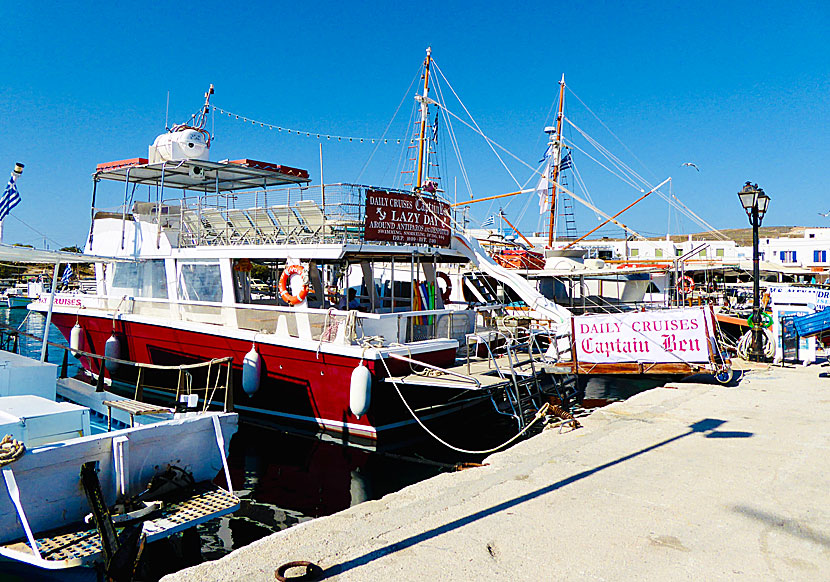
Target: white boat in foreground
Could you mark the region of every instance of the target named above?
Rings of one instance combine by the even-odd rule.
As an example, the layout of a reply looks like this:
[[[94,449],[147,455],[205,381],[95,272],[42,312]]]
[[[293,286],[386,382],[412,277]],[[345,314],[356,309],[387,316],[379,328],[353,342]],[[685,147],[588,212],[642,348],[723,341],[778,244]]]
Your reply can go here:
[[[155,414],[141,415],[142,422],[117,430],[96,433],[90,418],[96,411],[86,406],[56,400],[56,366],[7,352],[0,352],[0,432],[25,445],[25,451],[12,442],[2,454],[4,495],[0,495],[0,556],[47,569],[62,569],[98,562],[106,555],[101,538],[95,527],[82,523],[91,508],[81,480],[81,465],[95,463],[102,501],[107,507],[143,492],[153,478],[174,466],[190,473],[196,483],[212,481],[224,473],[227,490],[197,488],[186,501],[165,505],[142,524],[147,542],[167,536],[237,509],[240,501],[232,494],[226,456],[230,438],[237,430],[237,414],[221,412],[191,412],[177,413],[156,407]],[[119,408],[127,410],[135,417],[143,412],[137,408],[141,403],[117,397],[73,379],[62,379],[60,392],[84,397],[96,408]],[[184,516],[180,508],[194,499],[206,509]],[[52,534],[52,530],[79,523],[80,532]]]

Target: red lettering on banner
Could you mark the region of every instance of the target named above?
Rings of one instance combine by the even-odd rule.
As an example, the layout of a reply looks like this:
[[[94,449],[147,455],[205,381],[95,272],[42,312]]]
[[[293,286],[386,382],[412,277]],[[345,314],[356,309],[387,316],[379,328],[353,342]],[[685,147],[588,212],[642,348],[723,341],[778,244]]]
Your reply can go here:
[[[81,299],[77,298],[64,298],[56,297],[53,302],[57,305],[69,306],[76,307],[80,307],[82,304]]]

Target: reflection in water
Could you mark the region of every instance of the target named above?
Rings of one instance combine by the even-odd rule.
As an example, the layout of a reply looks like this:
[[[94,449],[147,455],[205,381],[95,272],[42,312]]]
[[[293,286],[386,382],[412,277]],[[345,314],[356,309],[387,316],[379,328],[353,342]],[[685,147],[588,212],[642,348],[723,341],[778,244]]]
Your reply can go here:
[[[42,338],[46,317],[38,312],[31,312],[26,309],[16,309],[0,308],[0,321],[7,326],[35,337],[29,337],[23,334],[19,336],[17,353],[35,359],[40,360],[42,341],[34,338]],[[48,353],[48,361],[60,366],[63,359],[64,350],[49,346]],[[68,346],[68,343],[58,329],[52,324],[48,338],[50,342]],[[76,359],[70,356],[68,360],[68,367],[67,374],[71,377],[80,371],[81,367]],[[7,334],[9,330],[3,330]]]
[[[441,463],[406,457],[402,454],[389,455],[279,432],[272,429],[243,424],[231,443],[229,462],[235,492],[244,500],[241,509],[234,514],[211,522],[200,529],[203,542],[202,551],[204,559],[214,559],[269,534],[313,518],[331,514],[367,500],[380,498],[405,486],[438,474],[445,466]]]

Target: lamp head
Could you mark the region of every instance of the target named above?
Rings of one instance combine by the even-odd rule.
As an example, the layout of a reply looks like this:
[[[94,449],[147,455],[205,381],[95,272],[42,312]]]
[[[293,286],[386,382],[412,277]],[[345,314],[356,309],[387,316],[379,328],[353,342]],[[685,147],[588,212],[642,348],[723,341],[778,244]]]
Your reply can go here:
[[[767,210],[770,200],[769,196],[757,185],[747,181],[742,189],[738,194],[742,206],[751,220],[753,208],[757,206],[758,218],[760,223]]]

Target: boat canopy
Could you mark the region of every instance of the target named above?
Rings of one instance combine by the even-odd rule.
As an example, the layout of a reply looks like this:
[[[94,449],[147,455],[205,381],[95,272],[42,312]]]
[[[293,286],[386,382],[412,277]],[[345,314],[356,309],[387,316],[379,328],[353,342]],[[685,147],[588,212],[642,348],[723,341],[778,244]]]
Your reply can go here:
[[[145,157],[98,164],[94,177],[96,180],[103,179],[145,185],[170,187],[207,193],[213,193],[283,185],[309,183],[309,173],[305,170],[276,164],[245,159],[239,160],[216,162],[194,159],[151,163]]]
[[[111,262],[136,262],[133,258],[101,256],[63,251],[45,250],[19,246],[0,244],[0,261],[39,264],[66,264],[91,263],[100,262],[104,263]]]

